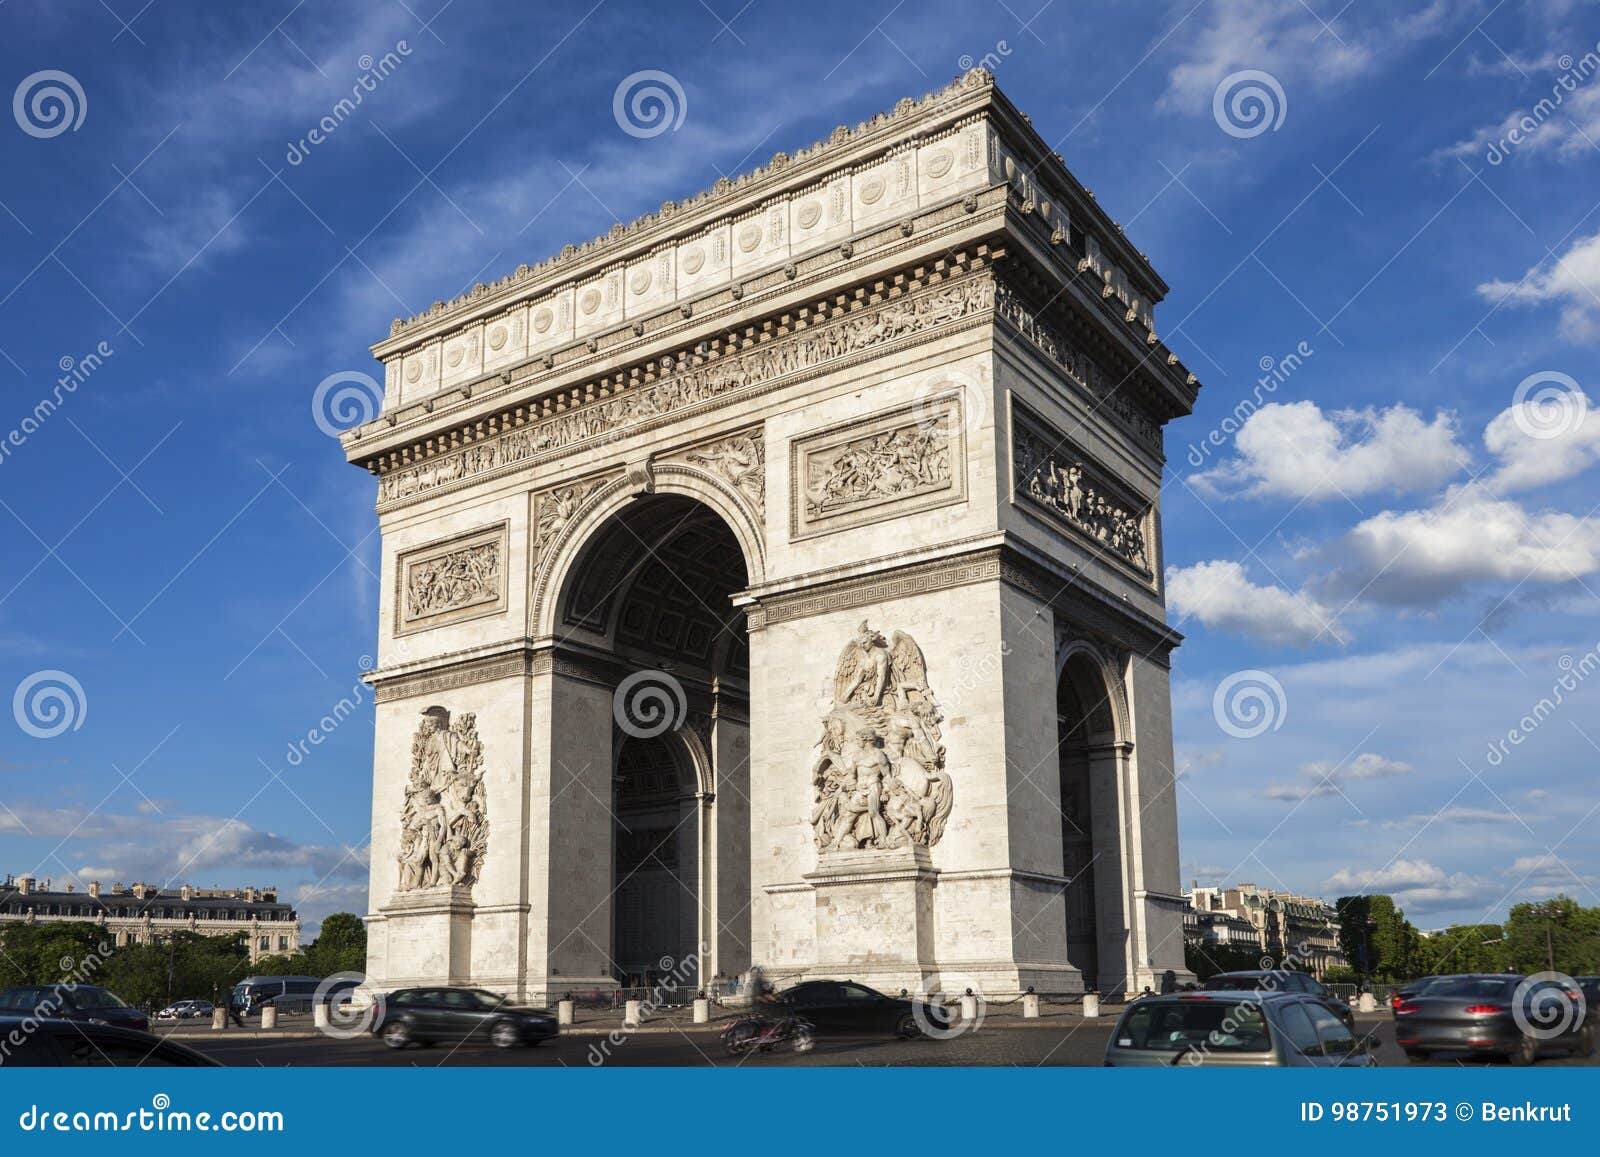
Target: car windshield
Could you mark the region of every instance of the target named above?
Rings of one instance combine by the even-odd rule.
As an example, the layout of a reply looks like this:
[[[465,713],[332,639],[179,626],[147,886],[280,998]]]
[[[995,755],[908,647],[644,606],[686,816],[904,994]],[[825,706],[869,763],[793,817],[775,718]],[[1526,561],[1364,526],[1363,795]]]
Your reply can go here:
[[[94,987],[63,988],[62,993],[64,1002],[73,1008],[81,1010],[128,1007],[125,1002],[106,989]]]
[[[1140,1005],[1130,1010],[1116,1033],[1115,1048],[1176,1052],[1187,1048],[1230,1053],[1266,1052],[1271,1045],[1264,1017],[1259,1004],[1227,1000],[1202,1000],[1184,999],[1176,1002]]]
[[[506,997],[484,990],[470,990],[463,994],[467,999],[468,1003],[480,1008],[494,1008],[505,1002]]]
[[[1436,980],[1427,986],[1423,994],[1431,998],[1490,998],[1511,996],[1520,978],[1482,977],[1448,977]]]

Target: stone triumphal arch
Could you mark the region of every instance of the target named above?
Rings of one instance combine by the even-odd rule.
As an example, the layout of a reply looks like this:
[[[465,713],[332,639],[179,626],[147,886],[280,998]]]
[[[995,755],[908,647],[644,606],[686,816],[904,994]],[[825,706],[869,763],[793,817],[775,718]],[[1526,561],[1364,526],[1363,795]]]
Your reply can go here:
[[[703,984],[760,963],[774,977],[847,976],[895,990],[1117,991],[1184,974],[1167,663],[1179,637],[1165,626],[1158,499],[1165,422],[1190,412],[1198,384],[1156,335],[1154,310],[1165,284],[983,71],[718,186],[395,325],[373,351],[386,368],[382,414],[342,435],[347,457],[376,475],[383,550],[368,966],[375,987],[467,982],[531,998],[623,983]]]

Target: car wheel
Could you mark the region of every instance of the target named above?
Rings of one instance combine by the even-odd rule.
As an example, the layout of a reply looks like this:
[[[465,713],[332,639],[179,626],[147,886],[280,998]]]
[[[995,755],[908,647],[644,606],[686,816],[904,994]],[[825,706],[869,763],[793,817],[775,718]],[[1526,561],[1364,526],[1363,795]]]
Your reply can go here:
[[[900,1018],[896,1026],[896,1035],[907,1040],[916,1039],[922,1036],[923,1032],[914,1015],[907,1013]]]
[[[1538,1058],[1538,1042],[1533,1036],[1524,1036],[1517,1047],[1509,1056],[1510,1063],[1519,1066],[1525,1066],[1532,1065]]]
[[[495,1047],[505,1049],[516,1047],[520,1042],[520,1033],[516,1025],[510,1021],[502,1021],[495,1024],[492,1030],[490,1040]]]
[[[403,1021],[394,1021],[384,1027],[382,1034],[382,1038],[385,1044],[392,1048],[400,1049],[414,1042],[410,1024]]]

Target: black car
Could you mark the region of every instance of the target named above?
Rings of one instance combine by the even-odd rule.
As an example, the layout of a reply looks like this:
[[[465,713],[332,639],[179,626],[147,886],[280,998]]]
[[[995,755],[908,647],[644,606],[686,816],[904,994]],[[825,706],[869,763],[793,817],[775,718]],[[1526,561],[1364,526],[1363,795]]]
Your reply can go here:
[[[779,994],[776,999],[788,1013],[801,1017],[821,1033],[891,1033],[908,1039],[923,1036],[926,1032],[947,1029],[951,1022],[950,1014],[940,1005],[921,1000],[891,997],[852,981],[815,980],[803,982]]]
[[[21,1016],[9,1011],[0,1014],[0,1066],[23,1067],[218,1067],[219,1062],[179,1043],[145,1032],[98,1022]]]
[[[17,986],[0,991],[0,1015],[57,1019],[104,1024],[144,1031],[150,1027],[147,1016],[105,988],[79,984]]]
[[[501,995],[480,989],[439,987],[402,989],[383,997],[383,1011],[372,1029],[389,1047],[402,1048],[413,1043],[426,1046],[442,1041],[492,1044],[500,1049],[536,1044],[559,1036],[557,1019],[545,1010],[515,1005]]]
[[[1423,1059],[1435,1051],[1461,1051],[1508,1058],[1515,1064],[1531,1064],[1547,1050],[1557,1050],[1578,1056],[1589,1056],[1595,1048],[1596,1026],[1583,1015],[1566,1011],[1567,1005],[1576,1005],[1583,999],[1577,987],[1567,982],[1508,974],[1472,974],[1441,977],[1395,1007],[1396,1039],[1411,1060]]]
[[[1254,991],[1300,993],[1314,997],[1327,1006],[1354,1032],[1355,1023],[1353,1009],[1318,980],[1306,973],[1291,969],[1273,969],[1229,972],[1216,975],[1203,982],[1201,989],[1207,991]]]

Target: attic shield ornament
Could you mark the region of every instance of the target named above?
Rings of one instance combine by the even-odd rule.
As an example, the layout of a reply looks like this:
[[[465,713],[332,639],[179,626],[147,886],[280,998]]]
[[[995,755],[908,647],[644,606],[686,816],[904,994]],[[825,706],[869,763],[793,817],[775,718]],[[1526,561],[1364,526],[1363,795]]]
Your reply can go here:
[[[463,713],[453,726],[449,710],[439,705],[426,708],[412,743],[412,765],[401,815],[398,893],[442,886],[473,886],[480,875],[488,831],[482,770],[482,748],[472,713]]]
[[[896,630],[889,641],[864,621],[839,657],[833,678],[833,707],[824,720],[820,751],[811,772],[816,795],[811,819],[818,848],[824,852],[936,845],[943,834],[953,804],[953,787],[945,768],[945,749],[938,724],[943,718],[927,680],[926,663],[919,647],[909,635]]]

